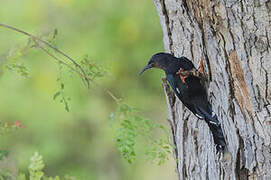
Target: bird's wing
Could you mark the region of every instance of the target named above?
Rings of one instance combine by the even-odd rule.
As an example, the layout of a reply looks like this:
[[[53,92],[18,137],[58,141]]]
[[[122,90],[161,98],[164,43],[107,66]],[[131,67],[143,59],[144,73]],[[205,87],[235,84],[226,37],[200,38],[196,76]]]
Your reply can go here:
[[[178,58],[178,59],[180,62],[181,67],[179,68],[182,68],[184,70],[190,70],[194,68],[195,68],[194,64],[187,58],[183,56],[183,57]]]
[[[187,83],[183,83],[178,75],[168,74],[167,75],[167,79],[174,92],[177,96],[188,109],[199,118],[201,119],[205,119],[205,118],[209,119],[214,123],[218,123],[220,122],[216,121],[216,118],[213,118],[214,112],[213,112],[210,104],[204,94],[196,97],[196,95],[193,97],[191,97],[191,95],[186,94],[191,92],[191,90],[189,90],[189,86]]]
[[[178,80],[179,76],[177,75],[167,74],[166,76],[169,83],[174,92],[181,102],[192,112],[196,115],[197,114],[193,104],[191,104],[186,101],[185,102],[184,93],[183,95],[184,90],[182,89],[187,88],[187,85],[186,85]],[[200,116],[197,117],[200,118]],[[202,117],[201,118],[202,120]]]
[[[202,108],[199,106],[196,107],[196,109],[197,113],[203,116],[205,121],[208,125],[212,133],[214,140],[214,141],[217,146],[218,147],[216,147],[218,151],[222,151],[225,149],[226,145],[226,143],[224,135],[222,130],[221,125],[217,118],[217,116],[212,109],[210,103],[207,110]]]

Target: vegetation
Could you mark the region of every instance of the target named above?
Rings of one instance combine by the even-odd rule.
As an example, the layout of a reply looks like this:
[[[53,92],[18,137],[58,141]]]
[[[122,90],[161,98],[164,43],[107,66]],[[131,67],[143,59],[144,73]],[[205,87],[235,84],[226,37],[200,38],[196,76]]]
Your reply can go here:
[[[166,108],[163,114],[159,113],[163,108],[153,105],[163,104],[162,99],[159,95],[162,91],[160,87],[159,78],[150,76],[139,81],[137,74],[141,67],[152,53],[160,48],[161,44],[158,21],[156,25],[156,29],[148,30],[143,26],[152,26],[155,13],[148,18],[138,16],[126,10],[129,6],[124,1],[120,1],[99,14],[103,15],[98,22],[92,22],[86,25],[77,23],[86,12],[89,18],[95,14],[84,6],[93,5],[102,11],[104,7],[100,7],[99,3],[90,2],[86,3],[71,1],[53,1],[47,4],[27,0],[25,4],[32,3],[43,10],[44,15],[49,15],[48,7],[52,5],[55,11],[59,9],[65,13],[74,12],[72,22],[62,23],[65,16],[59,17],[54,17],[56,22],[51,22],[49,17],[42,21],[38,20],[33,24],[12,22],[12,17],[23,12],[1,14],[2,18],[10,16],[10,24],[29,26],[31,30],[50,22],[50,29],[54,29],[34,37],[30,35],[27,40],[6,30],[0,28],[0,40],[6,43],[0,44],[2,56],[0,61],[2,66],[0,95],[1,133],[1,148],[0,154],[6,167],[12,166],[12,161],[5,162],[4,159],[13,154],[18,161],[15,166],[20,168],[20,178],[45,179],[43,170],[44,166],[41,156],[35,153],[27,170],[27,158],[37,150],[42,153],[48,163],[44,170],[50,174],[71,174],[81,179],[88,178],[95,179],[106,175],[99,166],[91,167],[96,162],[102,166],[108,164],[107,159],[110,154],[114,159],[113,172],[117,172],[114,178],[121,179],[131,178],[137,179],[134,171],[143,163],[140,156],[135,159],[136,152],[146,151],[147,158],[153,161],[157,160],[160,165],[167,159],[170,152],[170,146],[165,128]],[[134,162],[133,167],[129,167],[119,160],[111,137],[116,137],[116,144],[122,156],[130,163]],[[56,50],[68,48],[71,55],[82,57],[74,60],[66,56]],[[157,122],[144,118],[139,114],[150,111],[145,115],[160,121],[161,125]],[[11,172],[5,168],[2,172],[2,177],[7,178]],[[144,15],[148,14],[148,8],[154,7],[143,3]],[[15,11],[13,2],[5,2],[5,6]],[[145,110],[140,111],[126,104],[133,104]],[[42,12],[33,12],[28,18],[32,18],[36,15],[42,15]],[[115,9],[121,4],[124,8],[123,12]],[[125,97],[125,103],[114,95]],[[78,6],[75,11],[68,6]],[[12,134],[6,134],[16,129],[20,129]],[[67,37],[57,34],[66,32]],[[75,36],[72,43],[67,40]],[[48,59],[53,59],[56,63],[52,64]],[[119,110],[110,114],[117,106]],[[41,49],[46,55],[34,49]],[[28,13],[26,5],[23,10]],[[109,113],[110,121],[106,120]],[[64,107],[57,103],[58,100]],[[132,23],[134,19],[137,23]],[[81,55],[87,53],[90,55]],[[95,23],[99,24],[94,27]],[[43,27],[40,31],[44,31]]]

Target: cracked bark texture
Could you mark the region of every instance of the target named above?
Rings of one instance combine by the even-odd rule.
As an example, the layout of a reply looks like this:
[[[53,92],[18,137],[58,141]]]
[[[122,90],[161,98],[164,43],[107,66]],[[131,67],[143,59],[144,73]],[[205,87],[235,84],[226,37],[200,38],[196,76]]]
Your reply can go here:
[[[178,99],[173,95],[165,81],[164,85],[169,111],[169,121],[173,142],[176,147],[174,151],[179,179],[262,179],[271,180],[271,53],[271,0],[154,0],[160,19],[161,25],[163,30],[165,51],[169,52],[178,57],[185,56],[192,60],[195,64],[199,64],[201,56],[203,56],[210,82],[209,87],[209,96],[215,112],[221,122],[231,156],[227,161],[222,161],[221,155],[216,154],[212,136],[206,123],[198,119],[186,109]]]

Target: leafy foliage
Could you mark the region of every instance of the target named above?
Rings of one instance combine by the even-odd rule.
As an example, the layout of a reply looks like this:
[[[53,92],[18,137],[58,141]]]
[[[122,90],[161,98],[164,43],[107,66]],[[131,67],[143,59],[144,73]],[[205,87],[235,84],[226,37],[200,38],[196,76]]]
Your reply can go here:
[[[153,162],[157,162],[159,165],[163,164],[170,154],[171,145],[169,142],[168,134],[163,126],[155,123],[151,120],[143,117],[139,115],[140,113],[137,109],[119,101],[111,92],[105,90],[116,102],[118,106],[118,110],[110,115],[112,125],[118,118],[116,134],[116,140],[121,156],[130,163],[133,163],[136,157],[136,146],[138,137],[144,138],[148,144],[146,152],[147,159]],[[76,73],[81,77],[84,84],[89,88],[90,82],[96,85],[94,80],[107,75],[107,73],[105,69],[94,61],[90,60],[87,55],[78,63],[68,56],[56,48],[56,36],[58,33],[56,29],[45,42],[42,38],[47,38],[45,37],[30,37],[26,46],[13,52],[7,59],[14,61],[24,54],[28,49],[33,47],[41,49],[54,59],[59,64],[59,77],[56,79],[59,85],[59,89],[53,96],[53,100],[58,100],[63,103],[66,111],[70,112],[70,104],[69,106],[70,97],[67,97],[65,93],[65,84],[62,78],[63,68],[64,67],[68,68],[71,72]],[[38,180],[42,179],[59,180],[59,176],[53,177],[46,177],[43,172],[44,164],[41,156],[36,152],[32,158],[31,156],[31,162],[29,166],[29,176],[30,180]],[[28,69],[21,63],[12,62],[8,65],[6,65],[7,69],[18,72],[22,76],[27,77],[29,76]],[[156,140],[154,135],[156,130],[162,130],[165,134],[166,139],[160,139]],[[21,125],[15,124],[15,126],[8,126],[3,128],[3,131],[7,131],[10,129],[21,127]],[[0,151],[0,158],[8,155],[7,151]],[[19,179],[26,180],[26,174],[20,174]],[[8,173],[2,172],[4,178],[9,178]],[[0,125],[0,134],[2,129]],[[69,177],[65,177],[65,179],[69,179]]]
[[[148,160],[154,163],[156,162],[159,166],[160,165],[164,164],[167,159],[168,161],[168,157],[170,153],[171,154],[173,148],[175,148],[169,141],[162,139],[158,139],[160,140],[153,140],[152,144],[151,144],[145,152],[146,156],[147,156],[147,160]]]
[[[147,159],[153,161],[151,162],[157,161],[158,165],[163,164],[170,154],[171,145],[168,136],[168,134],[165,129],[162,125],[156,124],[151,120],[143,117],[139,115],[139,111],[135,108],[121,102],[118,109],[116,113],[111,113],[110,115],[111,125],[117,118],[119,121],[119,125],[116,131],[117,133],[116,140],[121,156],[125,159],[130,163],[134,162],[136,155],[135,144],[136,146],[136,138],[140,136],[144,138],[148,144],[149,149],[146,150]],[[163,139],[155,140],[154,135],[154,130],[158,129],[163,130],[167,138]]]
[[[15,179],[20,180],[76,180],[76,178],[74,177],[67,176],[67,175],[62,178],[61,178],[58,176],[52,177],[46,176],[43,170],[45,166],[42,156],[37,153],[39,152],[35,152],[33,156],[30,159],[30,163],[28,167],[28,171],[29,175],[23,174],[25,173],[20,173],[18,177]],[[0,179],[3,178],[6,180],[11,179],[12,179],[12,176],[10,172],[6,171],[2,172],[1,170],[0,175]],[[27,178],[28,177],[30,178]]]
[[[45,165],[44,166],[43,160],[41,155],[39,155],[36,151],[33,156],[30,159],[30,164],[28,168],[29,169],[30,179],[36,180],[40,180],[44,175],[44,173],[42,171]]]
[[[59,67],[60,74],[58,78],[57,77],[57,81],[58,83],[60,88],[59,89],[53,96],[53,100],[58,100],[56,99],[60,98],[60,103],[64,104],[65,109],[68,113],[70,111],[69,100],[70,102],[71,98],[66,96],[65,91],[65,84],[63,80],[62,79],[62,66],[63,65],[59,64],[60,69]]]
[[[30,37],[25,45],[20,45],[9,50],[8,53],[5,54],[1,56],[2,63],[5,65],[5,68],[13,72],[15,72],[22,76],[23,77],[29,77],[29,71],[27,67],[25,66],[23,62],[18,63],[17,61],[19,61],[21,57],[27,54],[32,47],[34,47],[34,43],[32,39]]]
[[[26,67],[23,63],[19,64],[13,63],[14,64],[6,65],[6,68],[12,71],[16,71],[18,73],[22,76],[24,77],[28,77],[29,73],[28,74],[28,69]]]
[[[71,99],[70,97],[66,97],[64,93],[64,87],[65,87],[64,83],[60,83],[60,90],[58,91],[54,94],[53,99],[56,100],[60,95],[60,103],[63,103],[66,111],[69,112],[70,110],[69,103],[67,102],[71,100]],[[59,78],[58,81],[60,81]]]
[[[91,78],[91,80],[95,80],[97,78],[103,77],[108,74],[107,73],[107,72],[101,65],[97,64],[98,63],[94,61],[89,59],[88,55],[85,55],[83,58],[83,60],[81,60],[80,64],[84,69],[86,73],[87,76]]]

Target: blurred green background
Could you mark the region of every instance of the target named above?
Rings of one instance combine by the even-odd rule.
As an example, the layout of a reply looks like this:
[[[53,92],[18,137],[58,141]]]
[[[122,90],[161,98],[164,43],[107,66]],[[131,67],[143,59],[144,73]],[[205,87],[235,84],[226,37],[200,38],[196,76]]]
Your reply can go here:
[[[28,53],[15,60],[16,63],[23,63],[28,69],[29,77],[25,78],[15,72],[5,69],[2,62],[0,78],[0,121],[7,122],[14,122],[19,120],[28,127],[0,137],[0,149],[8,150],[13,163],[22,171],[26,171],[29,159],[36,150],[43,156],[46,166],[45,170],[46,174],[52,176],[69,174],[79,179],[108,180],[149,180],[153,179],[160,180],[176,178],[174,163],[172,158],[161,166],[147,162],[144,155],[144,143],[139,143],[137,147],[137,155],[135,163],[129,164],[121,158],[116,146],[113,129],[109,125],[108,115],[117,108],[115,102],[100,89],[95,86],[87,90],[77,76],[66,72],[63,79],[66,85],[65,94],[71,98],[70,106],[72,111],[66,112],[62,104],[53,100],[54,93],[60,88],[56,80],[59,75],[58,65],[51,58],[38,49],[31,49]],[[163,73],[156,70],[147,73],[139,78],[138,73],[144,66],[152,54],[163,50],[162,33],[157,13],[152,0],[45,0],[1,0],[0,13],[0,23],[9,24],[34,34],[38,35],[50,32],[56,28],[58,30],[57,47],[76,59],[79,59],[86,55],[106,68],[109,73],[106,77],[99,79],[99,84],[111,91],[130,105],[141,109],[142,115],[167,126],[167,109],[161,84]],[[5,54],[27,43],[27,36],[0,27],[0,55]]]

